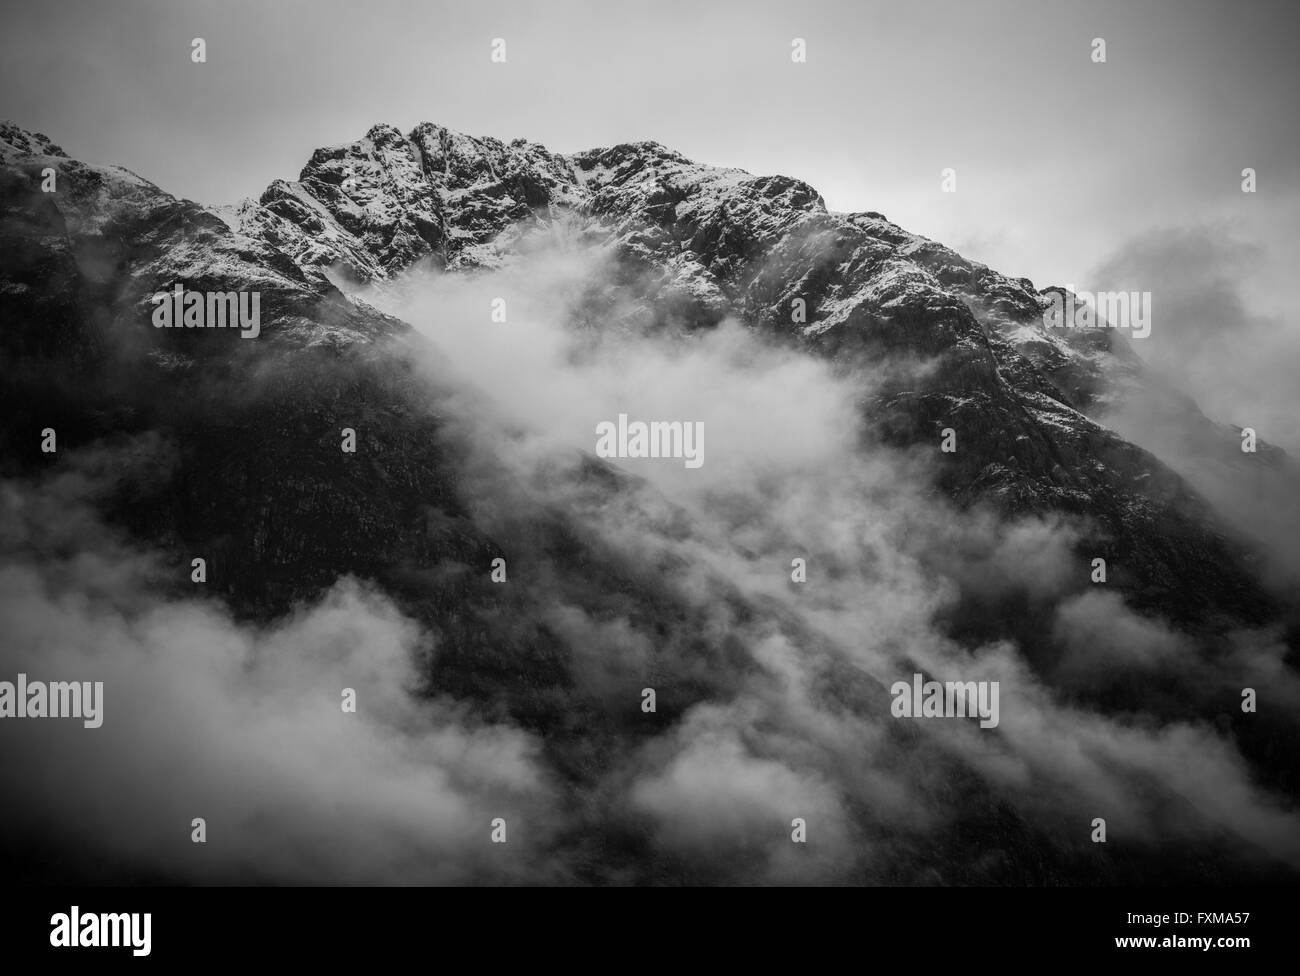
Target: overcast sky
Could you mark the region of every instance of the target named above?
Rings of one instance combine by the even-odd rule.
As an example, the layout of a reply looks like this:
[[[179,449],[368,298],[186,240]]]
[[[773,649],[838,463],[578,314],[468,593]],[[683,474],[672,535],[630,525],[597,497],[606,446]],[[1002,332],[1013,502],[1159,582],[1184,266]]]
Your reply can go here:
[[[1300,209],[1294,30],[1298,17],[1285,3],[1152,0],[1145,2],[745,2],[401,2],[397,0],[222,0],[47,0],[6,6],[0,44],[0,116],[47,134],[77,158],[123,164],[181,196],[218,204],[257,194],[275,177],[295,178],[314,148],[354,140],[380,120],[406,129],[426,119],[475,135],[530,138],[561,152],[651,138],[702,161],[800,177],[820,189],[832,210],[873,210],[1010,274],[1101,291],[1109,285],[1087,277],[1136,237],[1181,226],[1211,227],[1258,250],[1251,301],[1261,313],[1281,313],[1299,255],[1294,240]],[[1259,171],[1259,193],[1242,194],[1240,171],[1247,165]],[[191,38],[207,40],[207,64],[190,62]],[[957,169],[957,193],[940,193],[940,171]],[[807,41],[807,63],[791,62],[791,38]],[[1092,38],[1106,38],[1107,63],[1090,60]],[[495,36],[507,40],[505,65],[488,57]]]

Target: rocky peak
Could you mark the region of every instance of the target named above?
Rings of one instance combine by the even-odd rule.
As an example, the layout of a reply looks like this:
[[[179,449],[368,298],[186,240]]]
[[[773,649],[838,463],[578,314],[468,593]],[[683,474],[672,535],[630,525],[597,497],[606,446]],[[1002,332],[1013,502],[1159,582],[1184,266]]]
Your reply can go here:
[[[888,669],[930,662],[996,663],[1013,642],[1017,685],[1060,692],[1045,720],[1072,757],[1076,727],[1090,748],[1105,740],[1096,716],[1057,725],[1088,703],[1116,722],[1115,783],[1151,785],[1151,802],[1180,826],[1201,797],[1126,762],[1131,730],[1148,723],[1185,766],[1188,721],[1221,721],[1252,760],[1237,786],[1265,773],[1294,801],[1294,729],[1275,707],[1228,726],[1239,688],[1278,673],[1271,646],[1265,672],[1224,637],[1281,620],[1246,552],[1206,502],[1166,465],[1100,422],[1107,399],[1154,386],[1117,331],[1047,330],[1041,316],[1051,295],[896,226],[879,213],[833,214],[807,183],[694,163],[654,142],[561,156],[523,140],[477,139],[425,124],[409,134],[378,125],[356,142],[315,152],[295,181],[275,181],[259,199],[205,210],[123,170],[67,160],[44,136],[0,128],[0,464],[8,477],[61,492],[101,468],[97,518],[160,554],[159,585],[186,603],[195,599],[189,560],[201,552],[210,571],[202,592],[240,617],[284,620],[349,575],[369,582],[419,625],[423,690],[463,712],[536,732],[545,775],[582,814],[571,833],[575,874],[608,881],[727,878],[773,837],[767,825],[715,874],[697,874],[641,820],[619,826],[626,778],[606,776],[698,735],[698,716],[733,708],[741,732],[786,710],[821,717],[771,751],[804,764],[825,750],[827,782],[848,799],[862,837],[900,840],[898,861],[851,869],[872,882],[935,878],[935,845],[873,811],[877,766],[845,765],[842,742],[862,740],[926,772],[898,815],[906,821],[934,783],[946,849],[983,855],[957,879],[1052,883],[1079,866],[1078,841],[1060,842],[1058,826],[1081,809],[1071,793],[1040,827],[1014,807],[1027,760],[1043,765],[1041,722],[1011,721],[986,743],[1019,743],[994,761],[1015,774],[999,783],[962,748],[889,720]],[[497,461],[515,449],[510,435],[478,456],[467,449],[462,400],[425,368],[437,355],[400,323],[329,283],[338,274],[375,282],[426,262],[452,273],[514,261],[529,230],[562,218],[596,243],[614,269],[576,298],[574,312],[598,329],[660,327],[683,340],[729,316],[862,382],[853,391],[865,456],[887,443],[924,458],[937,474],[911,487],[948,496],[923,512],[941,524],[960,506],[1010,515],[1005,525],[1069,522],[1069,595],[1089,594],[1088,560],[1101,555],[1111,567],[1106,596],[1157,616],[1197,638],[1152,667],[1141,621],[1128,622],[1096,660],[1096,687],[1075,684],[1073,621],[1031,583],[998,580],[997,561],[969,560],[958,573],[900,535],[874,541],[833,520],[843,546],[813,543],[811,563],[830,576],[860,559],[824,599],[780,594],[791,536],[755,554],[745,505],[696,538],[690,514],[596,457],[549,459],[535,478]],[[224,330],[179,331],[152,326],[148,296],[181,280],[191,289],[261,294],[262,334],[252,343]],[[882,631],[855,613],[835,622],[835,605],[902,591],[870,582],[916,560],[915,583],[939,594]],[[1116,860],[1089,850],[1087,876],[1151,878],[1129,844]],[[1233,869],[1243,846],[1176,858],[1175,878]],[[664,690],[655,723],[628,719],[648,675]],[[901,645],[867,668],[856,641]],[[1212,818],[1189,835],[1194,845],[1237,825]],[[57,427],[59,453],[42,453],[35,432]],[[497,557],[510,559],[511,586],[488,577]],[[947,427],[960,437],[957,453],[939,453]],[[58,193],[41,191],[42,170],[56,169]],[[952,658],[933,656],[932,645],[952,638]],[[846,736],[819,719],[844,714]],[[954,782],[974,802],[951,804]],[[716,544],[721,558],[692,560]]]
[[[9,155],[49,156],[68,158],[62,148],[55,144],[44,134],[26,130],[10,121],[2,121],[0,125],[0,145],[8,158]]]
[[[963,502],[991,501],[1012,512],[1066,512],[1086,516],[1098,526],[1096,546],[1120,553],[1133,570],[1135,599],[1172,600],[1167,581],[1200,573],[1199,589],[1222,593],[1220,603],[1242,609],[1254,599],[1246,574],[1205,505],[1156,459],[1099,423],[1106,408],[1132,388],[1155,389],[1117,330],[1051,330],[1041,319],[1050,295],[897,226],[878,213],[833,214],[813,188],[796,179],[699,164],[655,142],[630,143],[563,156],[529,141],[476,138],[425,122],[406,135],[392,125],[376,125],[354,143],[317,150],[295,181],[276,181],[256,200],[210,211],[174,198],[128,172],[60,160],[69,182],[57,213],[77,247],[110,253],[111,281],[86,280],[86,288],[114,288],[110,305],[122,320],[137,321],[146,294],[173,279],[261,288],[278,296],[268,309],[267,339],[305,344],[358,342],[396,327],[343,300],[332,282],[381,281],[422,263],[451,272],[507,264],[530,229],[563,217],[606,248],[621,271],[594,293],[585,315],[605,327],[704,329],[731,315],[850,369],[866,369],[888,377],[863,403],[865,424],[878,436],[901,445],[934,444],[943,428],[961,429],[964,448],[946,464],[940,487]],[[6,152],[29,160],[31,148],[54,149],[47,139],[7,127]],[[1186,552],[1201,551],[1206,557],[1189,564]]]

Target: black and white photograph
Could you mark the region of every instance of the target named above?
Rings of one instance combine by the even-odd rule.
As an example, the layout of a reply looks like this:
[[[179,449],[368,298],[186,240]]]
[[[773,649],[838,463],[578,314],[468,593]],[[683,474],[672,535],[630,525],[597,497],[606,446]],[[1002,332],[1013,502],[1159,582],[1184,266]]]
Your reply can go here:
[[[0,870],[10,900],[30,907],[0,924],[4,940],[56,965],[192,964],[206,955],[161,914],[208,896],[216,906],[373,897],[412,913],[472,896],[475,911],[544,912],[543,888],[712,888],[687,914],[738,911],[747,889],[822,889],[817,904],[942,941],[902,900],[940,897],[1020,953],[1052,915],[1054,952],[1251,966],[1300,885],[1300,318],[1292,298],[1300,268],[1299,8],[1289,2],[1208,0],[808,0],[427,0],[6,0],[0,38]],[[1051,907],[1072,892],[1093,906],[1086,920]]]

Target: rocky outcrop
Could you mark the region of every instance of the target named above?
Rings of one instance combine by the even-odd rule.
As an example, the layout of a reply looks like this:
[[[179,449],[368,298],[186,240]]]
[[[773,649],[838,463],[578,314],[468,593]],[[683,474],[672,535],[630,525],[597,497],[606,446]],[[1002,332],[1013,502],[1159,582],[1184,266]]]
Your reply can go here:
[[[56,459],[40,452],[40,430],[54,428],[62,451],[108,439],[140,438],[149,445],[142,471],[125,475],[109,503],[116,520],[177,557],[179,581],[191,555],[208,559],[210,587],[242,613],[277,614],[346,573],[381,578],[408,564],[483,559],[492,544],[465,522],[452,475],[442,458],[436,419],[423,384],[402,368],[390,345],[410,333],[407,325],[349,301],[327,281],[308,274],[283,251],[264,240],[235,232],[213,214],[119,168],[89,166],[66,158],[45,139],[10,127],[0,130],[0,238],[5,244],[0,266],[5,419],[0,441],[7,473],[27,474],[47,468]],[[260,336],[248,342],[236,331],[154,328],[152,295],[178,285],[200,292],[256,292],[260,298]],[[363,449],[353,456],[340,450],[343,427],[355,430]],[[42,192],[46,170],[54,171],[56,192]]]
[[[1121,582],[1131,600],[1188,622],[1222,615],[1251,619],[1270,613],[1270,602],[1253,582],[1248,558],[1207,505],[1157,458],[1117,436],[1101,420],[1135,389],[1159,392],[1169,410],[1200,416],[1190,401],[1150,378],[1118,329],[1047,329],[1042,318],[1053,289],[1036,290],[1027,279],[1008,277],[904,230],[877,213],[832,214],[814,189],[798,180],[701,165],[651,141],[560,156],[530,142],[472,138],[426,122],[406,135],[380,124],[355,143],[317,151],[294,183],[275,182],[257,203],[246,201],[225,216],[241,233],[289,255],[311,281],[377,282],[425,261],[440,269],[469,271],[509,263],[529,229],[563,218],[611,249],[636,300],[600,306],[608,329],[615,304],[642,317],[629,327],[704,328],[730,315],[832,359],[846,370],[867,369],[890,378],[864,408],[870,433],[892,444],[936,447],[945,428],[957,431],[959,450],[943,459],[942,489],[964,504],[989,502],[1013,513],[1063,512],[1086,517],[1093,528],[1083,547],[1122,567]],[[1206,421],[1197,436],[1222,440],[1223,432]]]
[[[870,213],[831,213],[813,188],[795,179],[703,166],[651,141],[560,156],[530,142],[472,138],[426,123],[407,135],[382,124],[351,145],[317,150],[298,177],[230,208],[181,201],[128,170],[77,163],[42,135],[0,126],[0,475],[40,490],[62,477],[92,485],[98,510],[125,538],[162,555],[177,591],[191,596],[190,558],[208,560],[207,588],[237,616],[274,622],[346,574],[374,581],[439,645],[426,690],[487,721],[505,721],[535,734],[571,825],[562,839],[572,880],[711,883],[748,879],[759,840],[735,858],[684,857],[625,809],[626,770],[693,730],[685,718],[729,710],[755,685],[739,712],[735,757],[753,725],[789,723],[780,757],[826,776],[853,822],[842,860],[817,877],[873,882],[1070,883],[1260,877],[1232,843],[1171,849],[1129,846],[1099,852],[1061,823],[1086,823],[1092,809],[1017,806],[1032,773],[1014,773],[1001,791],[954,742],[890,720],[888,688],[789,603],[679,564],[726,532],[690,537],[686,516],[632,478],[591,456],[556,459],[540,473],[565,489],[534,494],[480,456],[468,462],[438,381],[415,368],[413,330],[354,296],[357,285],[384,287],[412,267],[467,274],[512,263],[536,230],[560,222],[605,250],[616,271],[576,309],[592,328],[696,332],[733,317],[777,341],[823,357],[861,384],[862,450],[885,444],[925,454],[938,474],[934,488],[962,507],[1073,518],[1080,531],[1080,566],[1097,554],[1110,562],[1112,589],[1196,634],[1184,647],[1194,656],[1231,629],[1278,619],[1248,552],[1183,478],[1103,424],[1107,410],[1137,390],[1202,429],[1190,401],[1152,380],[1117,330],[1046,330],[1041,317],[1053,291],[1000,274]],[[1044,685],[1106,717],[1139,713],[1160,735],[1208,717],[1233,733],[1254,774],[1292,799],[1295,733],[1286,715],[1228,716],[1241,682],[1186,691],[1205,672],[1134,668],[1098,688],[1053,687],[1051,609],[1018,592],[988,597],[978,586],[954,596],[940,625],[959,656],[992,640],[1013,644]],[[155,328],[155,295],[179,284],[195,292],[258,293],[261,330]],[[598,529],[613,513],[645,535],[631,555]],[[906,824],[919,799],[943,821],[923,838]],[[900,792],[878,773],[902,766],[925,773]],[[488,565],[508,552],[512,586],[489,582]],[[641,713],[636,697],[645,682],[659,689],[659,710]],[[1176,788],[1152,793],[1151,807],[1188,805]],[[1006,751],[997,767],[1020,770],[1027,752]],[[39,450],[45,427],[57,428],[59,453]],[[944,429],[956,432],[957,452],[938,451]],[[346,428],[356,434],[356,454],[340,450]],[[845,742],[823,733],[847,717]],[[798,678],[773,659],[800,658]],[[1125,784],[1147,767],[1120,764]],[[695,548],[658,545],[687,535]],[[773,820],[783,850],[788,822]]]

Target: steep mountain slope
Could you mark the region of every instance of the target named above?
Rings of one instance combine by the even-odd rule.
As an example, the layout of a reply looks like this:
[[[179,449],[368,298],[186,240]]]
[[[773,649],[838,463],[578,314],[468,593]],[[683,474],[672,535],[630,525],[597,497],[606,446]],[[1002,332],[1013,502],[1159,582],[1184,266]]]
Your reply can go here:
[[[1252,620],[1270,612],[1270,601],[1253,582],[1249,556],[1223,533],[1218,519],[1166,466],[1095,421],[1137,388],[1172,412],[1200,416],[1191,402],[1147,375],[1118,329],[1048,330],[1041,321],[1049,296],[893,225],[879,214],[830,214],[816,191],[801,181],[699,165],[653,142],[560,156],[530,142],[472,138],[426,122],[407,135],[381,124],[353,144],[317,151],[294,184],[276,181],[256,204],[249,200],[222,215],[242,232],[289,253],[309,278],[380,283],[419,263],[458,272],[508,263],[529,227],[571,219],[616,253],[631,301],[594,300],[590,314],[605,329],[700,328],[732,315],[881,380],[865,408],[870,428],[892,444],[936,446],[945,427],[957,431],[958,450],[946,458],[941,487],[962,502],[991,501],[1011,513],[1066,512],[1093,520],[1085,551],[1108,559],[1129,599],[1189,623],[1225,616]],[[1205,421],[1195,436],[1221,443],[1225,432]]]
[[[275,626],[346,574],[372,581],[437,644],[420,693],[534,734],[564,814],[551,881],[842,880],[880,882],[1046,883],[1290,877],[1291,866],[1242,860],[1235,835],[1185,860],[1153,845],[1098,852],[1075,827],[1093,814],[1067,791],[1109,760],[1152,808],[1158,828],[1198,816],[1196,791],[1178,791],[1185,751],[1168,780],[1157,780],[1167,741],[1200,743],[1179,722],[1210,720],[1233,735],[1255,778],[1293,799],[1295,728],[1276,710],[1251,725],[1232,709],[1248,669],[1204,671],[1228,633],[1278,619],[1246,551],[1194,490],[1158,460],[1092,419],[1129,390],[1155,388],[1116,330],[1053,333],[1040,327],[1046,295],[902,230],[878,214],[833,214],[806,183],[699,165],[653,142],[560,156],[532,143],[470,138],[427,123],[407,135],[380,125],[352,145],[316,151],[296,182],[277,181],[256,201],[210,209],[176,198],[131,172],[72,161],[44,136],[0,126],[0,450],[6,482],[31,493],[74,494],[130,542],[167,559],[175,594],[192,594],[190,559],[208,559],[208,593],[253,626]],[[533,230],[559,224],[608,253],[614,272],[582,295],[572,313],[592,331],[699,336],[731,316],[785,348],[815,355],[860,387],[860,453],[922,454],[937,472],[933,496],[971,515],[1073,517],[1080,535],[1069,597],[1088,589],[1088,560],[1106,557],[1114,593],[1195,633],[1176,667],[1128,670],[1122,647],[1098,686],[1073,684],[1053,602],[1029,590],[940,577],[943,563],[921,545],[905,555],[955,594],[936,604],[942,633],[884,652],[877,671],[860,664],[856,644],[892,645],[866,627],[840,635],[790,578],[785,550],[746,580],[749,539],[725,523],[704,526],[641,481],[587,454],[553,458],[528,474],[467,444],[461,395],[424,368],[441,356],[407,325],[349,294],[398,285],[413,268],[468,276],[516,262]],[[890,719],[889,680],[944,658],[926,645],[952,638],[943,651],[974,667],[1013,644],[1052,693],[1044,730],[1008,723],[978,745]],[[817,825],[838,840],[805,862],[790,859],[710,800],[703,807],[732,831],[701,844],[662,828],[658,795],[717,780],[748,808],[807,768],[812,786],[843,803]],[[260,293],[261,333],[154,328],[152,295],[180,283],[200,291]],[[1058,738],[1084,762],[1060,771],[1035,748]],[[1259,848],[1251,817],[1228,811],[1205,834],[1239,828]],[[1147,724],[1157,729],[1154,762],[1127,764]],[[847,573],[849,610],[892,593],[851,589],[860,577]],[[0,540],[27,558],[40,546],[16,530]],[[508,557],[511,585],[488,579],[494,557]],[[939,453],[942,429],[957,431],[957,453]],[[640,709],[646,685],[659,689],[658,711]],[[40,451],[45,427],[57,429],[58,453]],[[356,431],[357,453],[340,450],[344,427]],[[784,844],[791,814],[780,811],[774,835]],[[1062,734],[1072,708],[1096,708]]]
[[[278,612],[346,572],[375,573],[408,560],[421,563],[445,556],[481,559],[489,544],[461,520],[461,507],[438,447],[437,424],[424,391],[384,348],[410,331],[406,325],[353,304],[326,282],[310,279],[278,249],[231,231],[211,213],[119,168],[89,166],[70,159],[47,140],[7,125],[0,129],[2,227],[3,405],[6,421],[0,440],[8,472],[48,469],[61,455],[41,453],[40,430],[53,427],[62,453],[108,438],[146,437],[141,470],[121,474],[110,504],[125,523],[177,552],[179,581],[192,556],[207,559],[209,585],[249,614]],[[150,296],[178,284],[192,290],[260,293],[261,335],[248,342],[235,330],[154,329]],[[356,430],[365,449],[355,458],[340,451],[343,427]],[[56,192],[41,192],[46,169],[56,173]]]

